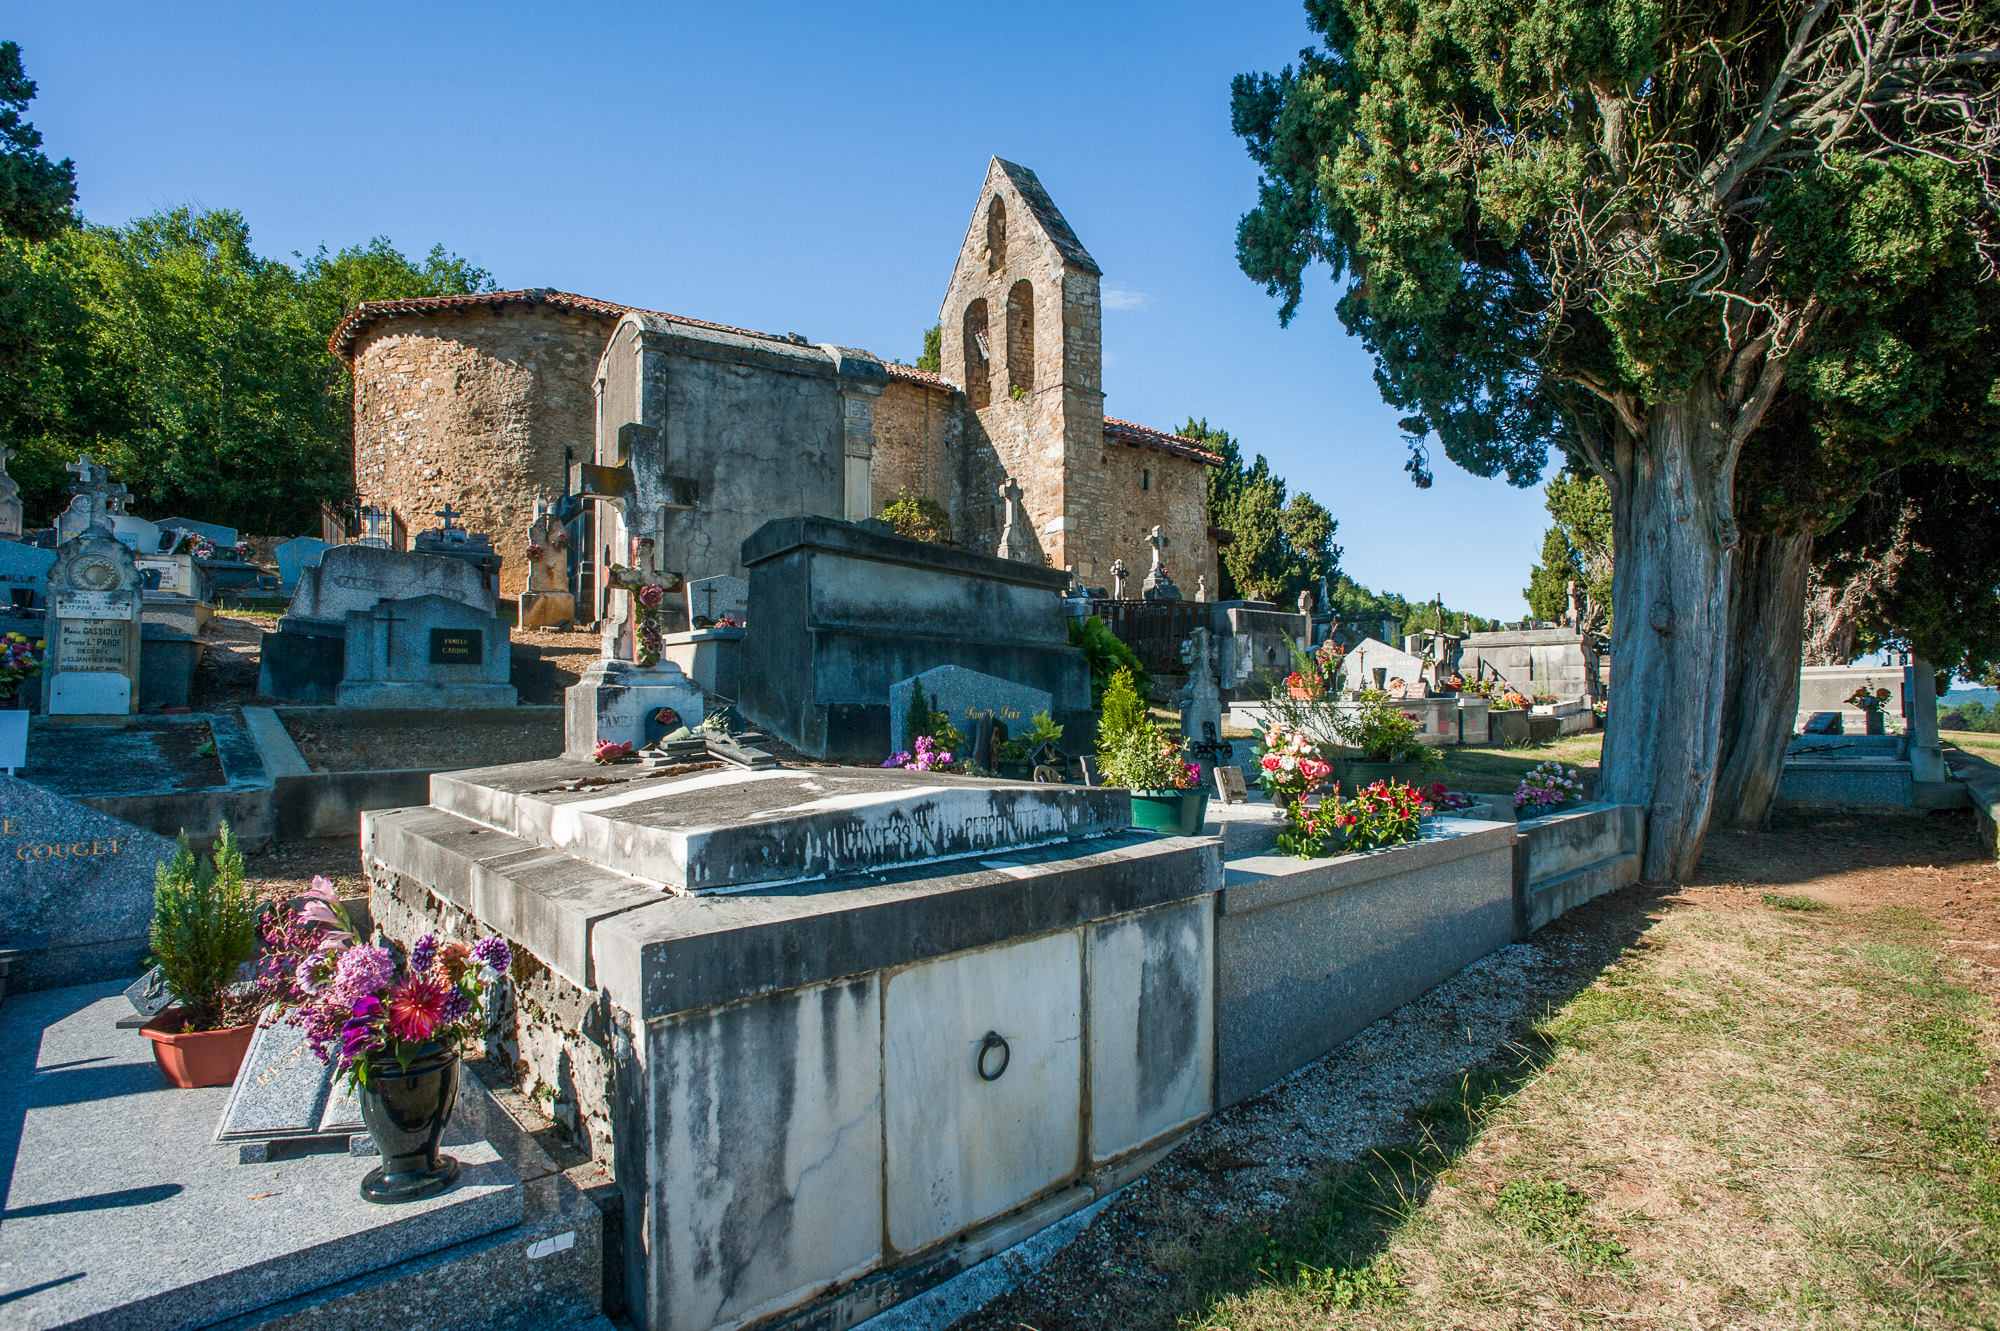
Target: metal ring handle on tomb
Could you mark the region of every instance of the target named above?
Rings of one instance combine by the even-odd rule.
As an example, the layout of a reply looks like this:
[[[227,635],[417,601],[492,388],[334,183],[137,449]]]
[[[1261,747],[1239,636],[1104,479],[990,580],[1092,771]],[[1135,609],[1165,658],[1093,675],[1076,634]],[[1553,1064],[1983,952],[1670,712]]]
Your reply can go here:
[[[1007,1040],[996,1032],[989,1030],[983,1038],[976,1059],[976,1071],[982,1080],[990,1082],[998,1080],[1006,1071],[1011,1061],[1011,1050]],[[997,1048],[1001,1055],[998,1069],[989,1073],[987,1069],[988,1053]]]

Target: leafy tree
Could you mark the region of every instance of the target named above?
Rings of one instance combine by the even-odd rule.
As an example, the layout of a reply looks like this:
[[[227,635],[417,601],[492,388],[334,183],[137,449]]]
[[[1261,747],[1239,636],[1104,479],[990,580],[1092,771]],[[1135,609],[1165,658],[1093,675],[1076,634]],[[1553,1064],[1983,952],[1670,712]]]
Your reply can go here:
[[[281,533],[315,529],[320,503],[352,494],[351,377],[326,344],[335,326],[359,301],[472,291],[491,287],[486,273],[435,248],[422,263],[411,263],[382,238],[332,254],[323,249],[296,268],[255,254],[246,221],[236,212],[175,209],[119,227],[76,226],[45,242],[0,242],[0,259],[36,291],[44,326],[36,331],[41,353],[0,368],[0,410],[23,455],[18,475],[32,518],[47,522],[66,500],[65,460],[92,452],[129,486],[138,512],[215,514],[250,532]]]
[[[1201,442],[1224,458],[1224,466],[1210,469],[1208,498],[1211,523],[1232,533],[1234,542],[1222,548],[1220,600],[1248,596],[1289,606],[1304,589],[1320,587],[1336,571],[1341,551],[1333,542],[1338,522],[1305,491],[1287,498],[1287,483],[1273,473],[1261,453],[1248,468],[1243,465],[1238,442],[1225,431],[1191,416],[1178,433]]]
[[[1647,877],[1685,879],[1697,863],[1711,812],[1728,692],[1767,697],[1768,670],[1731,672],[1731,660],[1773,661],[1782,620],[1755,613],[1802,565],[1784,526],[1747,526],[1737,510],[1739,461],[1775,445],[1835,447],[1866,494],[1866,462],[1910,438],[1940,401],[1930,371],[1966,342],[1965,296],[1991,279],[2000,186],[1987,169],[1996,139],[1995,16],[1971,0],[1880,0],[1864,8],[1787,0],[1761,6],[1649,0],[1503,0],[1481,7],[1313,0],[1307,17],[1326,40],[1296,68],[1234,81],[1233,122],[1262,169],[1259,203],[1238,228],[1241,266],[1295,312],[1308,266],[1323,259],[1346,285],[1338,313],[1375,356],[1384,398],[1407,411],[1411,475],[1427,481],[1429,436],[1467,470],[1531,484],[1552,447],[1607,482],[1617,551],[1612,644],[1627,705],[1611,709],[1601,794],[1648,805]],[[1768,768],[1769,741],[1755,725],[1743,752]]]
[[[1069,619],[1067,632],[1070,645],[1083,651],[1091,679],[1093,706],[1100,706],[1113,678],[1122,670],[1139,695],[1143,695],[1150,686],[1150,675],[1130,646],[1115,636],[1098,616],[1092,615],[1082,619]]]
[[[916,368],[935,374],[942,373],[942,341],[941,324],[935,324],[924,331],[922,351],[916,363]]]
[[[1496,631],[1502,626],[1499,621],[1444,607],[1441,614],[1436,602],[1414,603],[1395,593],[1376,593],[1341,573],[1331,584],[1330,608],[1338,615],[1388,618],[1398,622],[1403,633],[1437,630],[1460,634]]]
[[[74,223],[75,164],[67,158],[56,164],[40,151],[42,136],[23,116],[38,87],[26,77],[17,42],[0,42],[0,234],[14,238],[45,241]]]
[[[1546,506],[1554,522],[1545,534],[1540,563],[1531,568],[1530,586],[1522,592],[1535,618],[1564,623],[1568,616],[1570,583],[1576,584],[1583,630],[1600,634],[1608,627],[1613,565],[1610,498],[1602,478],[1590,473],[1580,476],[1565,473],[1551,480],[1545,488]]]

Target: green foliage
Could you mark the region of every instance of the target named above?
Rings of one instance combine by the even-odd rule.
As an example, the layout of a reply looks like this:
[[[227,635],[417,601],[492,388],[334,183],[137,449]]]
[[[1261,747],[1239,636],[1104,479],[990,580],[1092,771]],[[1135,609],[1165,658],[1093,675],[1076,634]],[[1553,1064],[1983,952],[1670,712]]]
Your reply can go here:
[[[1435,603],[1414,603],[1395,593],[1376,593],[1340,573],[1331,586],[1331,610],[1338,615],[1381,617],[1398,621],[1404,634],[1441,629],[1455,634],[1499,630],[1500,621],[1444,607],[1441,626],[1439,613]]]
[[[1030,727],[1022,736],[1008,738],[997,750],[997,756],[1004,761],[1032,761],[1049,746],[1058,745],[1065,728],[1054,723],[1050,713],[1043,711],[1032,715]]]
[[[17,42],[0,42],[0,236],[45,241],[71,224],[75,190],[74,164],[69,158],[53,164],[40,150],[43,137],[23,116],[38,87],[26,77]]]
[[[1442,761],[1441,755],[1417,739],[1418,724],[1381,690],[1365,688],[1356,691],[1353,706],[1342,713],[1338,724],[1340,736],[1344,743],[1360,751],[1362,762],[1424,762],[1428,768]]]
[[[1139,695],[1143,697],[1150,685],[1150,675],[1129,646],[1117,638],[1096,615],[1081,620],[1069,619],[1067,628],[1070,645],[1083,650],[1091,677],[1094,706],[1104,706],[1103,698],[1115,672],[1122,670],[1127,672]]]
[[[153,957],[161,969],[166,987],[186,1012],[184,1029],[194,1031],[216,1029],[222,1021],[224,992],[255,949],[259,911],[254,892],[245,884],[243,858],[228,824],[224,822],[211,864],[198,863],[184,831],[178,838],[174,858],[156,869],[155,909],[150,938]]]
[[[352,494],[351,376],[326,346],[335,325],[360,301],[476,291],[492,285],[486,273],[436,248],[420,263],[405,258],[382,238],[332,254],[323,249],[295,267],[256,255],[243,216],[226,210],[199,213],[183,208],[136,220],[125,227],[79,226],[41,242],[0,240],[0,287],[31,292],[32,314],[18,326],[27,351],[0,366],[0,427],[22,450],[17,470],[31,522],[48,522],[67,499],[65,463],[83,451],[94,454],[131,488],[135,511],[217,516],[251,533],[278,534],[317,529],[319,505]]]
[[[888,522],[898,535],[939,544],[951,544],[951,530],[949,514],[940,503],[928,497],[911,495],[905,487],[899,487],[897,498],[886,506],[880,515],[881,520]]]
[[[930,736],[936,747],[956,754],[965,747],[965,736],[956,728],[947,712],[932,707],[919,682],[913,681],[912,692],[905,716],[905,742],[913,747],[918,736]]]
[[[1962,730],[1986,733],[2000,733],[2000,707],[1989,708],[1982,702],[1975,699],[1951,708],[1940,708],[1939,713],[1939,725],[1941,730]]]
[[[1147,707],[1131,671],[1122,665],[1112,672],[1102,695],[1102,713],[1098,727],[1097,748],[1099,755],[1108,759],[1116,750],[1123,738],[1147,720]]]
[[[1111,736],[1108,749],[1100,729],[1100,750],[1103,760],[1100,776],[1103,784],[1138,791],[1171,791],[1190,788],[1195,783],[1179,745],[1141,712],[1139,719],[1128,728]]]
[[[1550,480],[1545,488],[1546,506],[1555,523],[1545,533],[1541,561],[1531,569],[1530,586],[1522,591],[1535,619],[1565,623],[1568,613],[1568,582],[1576,582],[1584,629],[1605,634],[1610,626],[1612,563],[1612,515],[1609,492],[1601,476],[1565,473]]]
[[[1588,1218],[1589,1197],[1576,1189],[1556,1181],[1536,1178],[1510,1180],[1499,1189],[1495,1207],[1498,1216],[1586,1269],[1615,1269],[1627,1267],[1624,1246],[1602,1233]]]
[[[942,332],[940,324],[935,324],[924,331],[922,352],[916,363],[916,368],[935,374],[942,373]]]
[[[1220,551],[1222,582],[1220,599],[1253,598],[1291,605],[1302,590],[1318,587],[1335,573],[1342,551],[1333,541],[1338,524],[1328,511],[1303,491],[1287,499],[1287,482],[1273,474],[1262,454],[1247,469],[1242,463],[1238,442],[1225,431],[1190,416],[1178,433],[1199,441],[1226,459],[1224,467],[1209,469],[1209,514],[1211,523],[1233,533],[1234,541]]]

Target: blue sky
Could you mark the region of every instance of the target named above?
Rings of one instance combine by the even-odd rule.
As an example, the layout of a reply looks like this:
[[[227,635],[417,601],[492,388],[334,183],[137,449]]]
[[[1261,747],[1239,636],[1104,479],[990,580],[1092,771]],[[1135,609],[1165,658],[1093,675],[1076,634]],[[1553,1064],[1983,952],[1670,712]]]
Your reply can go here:
[[[848,344],[911,361],[935,315],[990,154],[1033,167],[1104,271],[1106,412],[1167,429],[1193,414],[1232,431],[1335,513],[1347,571],[1363,584],[1494,616],[1515,617],[1547,520],[1538,492],[1470,476],[1436,455],[1431,491],[1409,485],[1395,416],[1375,390],[1371,361],[1333,317],[1335,289],[1321,272],[1291,328],[1279,329],[1275,303],[1235,268],[1234,224],[1254,199],[1255,170],[1227,125],[1230,76],[1285,65],[1310,38],[1297,0],[1245,4],[599,5],[15,3],[0,36],[18,41],[41,93],[30,111],[52,154],[76,159],[84,215],[109,223],[180,204],[241,209],[264,254],[342,247],[381,233],[410,253],[440,243],[488,268],[503,286],[548,286],[716,321]]]

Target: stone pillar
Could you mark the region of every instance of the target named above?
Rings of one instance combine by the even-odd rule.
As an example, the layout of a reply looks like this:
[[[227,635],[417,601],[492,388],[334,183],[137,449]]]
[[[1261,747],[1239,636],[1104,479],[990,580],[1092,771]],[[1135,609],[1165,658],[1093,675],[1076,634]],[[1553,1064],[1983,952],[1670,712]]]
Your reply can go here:
[[[843,517],[849,522],[862,521],[873,516],[871,467],[874,438],[872,430],[873,399],[882,391],[878,388],[843,385],[841,391],[845,459],[844,506]]]
[[[1928,662],[1912,656],[1907,669],[1909,709],[1906,720],[1913,780],[1919,782],[1940,782],[1946,780],[1949,774],[1943,759],[1937,723],[1937,702],[1934,670]]]

